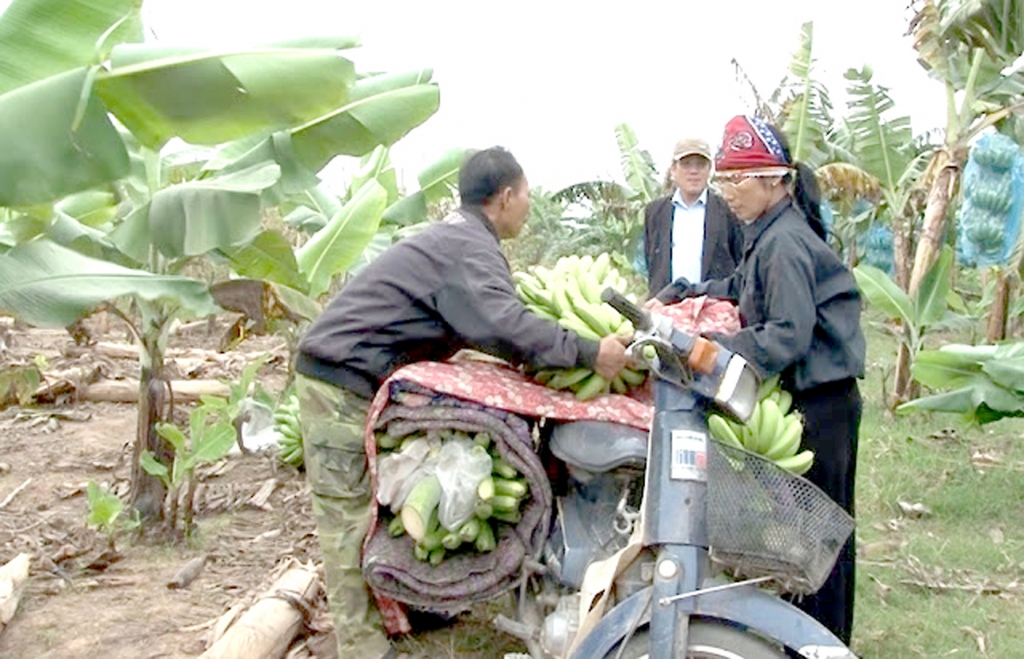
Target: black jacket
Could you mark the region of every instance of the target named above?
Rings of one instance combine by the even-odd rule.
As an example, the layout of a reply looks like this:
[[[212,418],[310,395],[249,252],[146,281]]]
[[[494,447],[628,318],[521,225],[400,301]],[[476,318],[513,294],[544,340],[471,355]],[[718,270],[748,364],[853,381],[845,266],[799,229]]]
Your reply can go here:
[[[743,235],[740,227],[722,199],[709,190],[705,212],[703,253],[701,268],[702,280],[725,278],[732,274],[742,255],[743,247]],[[645,209],[645,235],[644,248],[648,271],[649,292],[652,296],[671,282],[671,258],[673,205],[671,195],[651,202]]]
[[[743,328],[733,336],[715,336],[721,343],[757,366],[764,376],[781,372],[784,389],[802,392],[819,385],[864,375],[866,344],[860,325],[861,299],[853,276],[828,244],[814,233],[803,214],[787,199],[770,209],[756,221],[744,227],[745,243],[743,259],[731,277],[688,286],[671,285],[658,294],[658,299],[667,302],[696,295],[704,295],[737,301]]]
[[[473,210],[461,208],[438,223],[394,245],[350,281],[313,324],[300,342],[296,370],[304,375],[323,380],[369,398],[393,370],[416,361],[447,359],[462,348],[471,347],[512,361],[542,368],[592,367],[599,344],[578,338],[575,334],[530,313],[516,297],[508,265],[491,222]]]

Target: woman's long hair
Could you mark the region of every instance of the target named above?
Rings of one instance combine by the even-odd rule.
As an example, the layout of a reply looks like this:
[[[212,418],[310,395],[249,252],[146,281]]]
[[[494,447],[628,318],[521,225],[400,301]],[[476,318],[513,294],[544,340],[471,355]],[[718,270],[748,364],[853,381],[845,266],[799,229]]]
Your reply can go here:
[[[815,174],[807,164],[793,162],[788,143],[783,133],[773,125],[769,126],[784,149],[786,162],[797,171],[792,178],[793,188],[793,195],[796,206],[803,212],[812,230],[823,240],[827,240],[827,232],[821,216],[821,195]]]
[[[793,195],[797,207],[801,209],[813,231],[823,240],[827,240],[827,232],[821,216],[821,196],[819,187],[814,173],[809,166],[803,163],[794,164],[796,170]]]

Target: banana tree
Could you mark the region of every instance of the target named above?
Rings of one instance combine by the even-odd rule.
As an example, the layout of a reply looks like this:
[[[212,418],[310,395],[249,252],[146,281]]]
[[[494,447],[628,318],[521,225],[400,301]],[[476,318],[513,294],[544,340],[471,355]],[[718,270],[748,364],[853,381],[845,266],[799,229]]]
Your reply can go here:
[[[905,289],[909,270],[910,236],[914,218],[912,192],[921,174],[923,160],[930,154],[916,154],[908,148],[914,145],[909,116],[891,116],[894,104],[886,88],[872,82],[873,70],[867,66],[859,70],[849,69],[844,76],[849,82],[848,89],[850,114],[843,119],[849,138],[849,150],[856,159],[856,164],[878,180],[880,194],[890,217],[894,235],[894,257],[897,282]]]
[[[297,267],[312,290],[325,287],[338,254],[358,251],[346,243],[346,230],[378,222],[384,193],[376,182],[339,211],[339,223],[296,258],[274,248],[281,246],[260,230],[261,211],[270,197],[315,182],[315,174],[336,154],[360,155],[399,139],[438,109],[438,92],[427,71],[359,77],[338,51],[356,42],[347,38],[299,42],[230,53],[177,49],[123,42],[137,39],[138,2],[130,0],[16,0],[0,19],[0,33],[20,36],[0,42],[0,90],[0,206],[7,206],[3,233],[8,251],[0,256],[0,310],[39,325],[65,326],[101,306],[120,311],[117,301],[130,297],[139,310],[134,332],[141,348],[140,403],[132,500],[139,510],[159,516],[165,492],[161,483],[138,469],[138,458],[146,449],[166,461],[170,449],[153,430],[166,398],[161,365],[171,319],[217,310],[208,283],[176,274],[188,262],[216,252],[235,258],[239,271],[253,266],[252,249]],[[158,149],[177,135],[199,145],[218,145],[231,140],[247,141],[219,170],[205,169],[194,177],[171,181],[162,177]],[[61,197],[87,189],[108,196],[117,181],[121,205],[114,211],[92,208],[97,227],[74,217]],[[27,70],[14,65],[48,51],[57,40],[62,54]],[[129,131],[127,137],[112,123],[111,114]]]
[[[645,206],[663,193],[663,186],[659,185],[655,165],[648,151],[641,148],[632,128],[626,124],[619,124],[614,129],[620,156],[620,162],[625,183],[598,180],[576,183],[555,192],[551,200],[568,208],[575,204],[585,209],[586,216],[567,219],[577,230],[564,247],[567,253],[612,251],[618,267],[632,271],[641,269],[642,251],[643,214]]]
[[[838,204],[841,209],[854,207],[858,200],[871,200],[877,203],[870,218],[859,225],[866,231],[879,222],[892,228],[895,282],[904,290],[909,279],[909,263],[912,246],[912,232],[923,205],[920,181],[927,160],[934,150],[926,139],[914,139],[907,116],[893,115],[894,104],[886,88],[873,82],[873,70],[866,66],[861,69],[850,69],[846,72],[849,113],[838,122],[832,133],[837,155],[841,154],[844,162],[826,164],[817,170],[818,177],[827,196]],[[905,341],[899,348],[893,393],[895,403],[906,398],[906,389],[912,384],[909,375],[911,353]],[[855,251],[857,235],[848,236],[847,250]]]
[[[868,304],[884,315],[887,321],[897,321],[897,335],[901,348],[905,348],[910,355],[917,355],[922,348],[927,333],[944,321],[951,304],[958,304],[950,299],[956,295],[952,291],[950,277],[954,259],[952,249],[947,246],[943,250],[941,256],[930,270],[924,283],[913,296],[909,295],[895,282],[879,269],[863,264],[856,267],[853,272],[859,287]]]
[[[776,93],[776,101],[781,107],[780,115],[781,123],[780,127],[788,140],[792,158],[815,169],[832,158],[832,150],[829,145],[829,133],[833,123],[831,102],[827,89],[814,75],[813,40],[813,22],[806,22],[801,27],[799,45],[790,62],[789,73],[780,85]]]
[[[553,194],[540,187],[533,187],[530,192],[531,204],[528,219],[522,232],[518,237],[503,242],[503,248],[508,258],[512,271],[523,270],[530,266],[553,264],[561,255],[569,253],[566,247],[572,239],[573,228],[563,220],[566,204],[553,198]]]
[[[947,210],[959,183],[960,173],[967,157],[970,142],[979,133],[994,126],[1000,130],[1013,133],[1021,130],[1021,119],[1018,111],[1024,109],[1024,71],[1010,67],[1024,48],[1024,2],[1020,0],[922,0],[910,25],[918,60],[929,73],[945,85],[947,100],[947,118],[943,145],[931,159],[925,177],[929,189],[927,205],[908,287],[911,294],[917,289],[935,258],[945,231]]]

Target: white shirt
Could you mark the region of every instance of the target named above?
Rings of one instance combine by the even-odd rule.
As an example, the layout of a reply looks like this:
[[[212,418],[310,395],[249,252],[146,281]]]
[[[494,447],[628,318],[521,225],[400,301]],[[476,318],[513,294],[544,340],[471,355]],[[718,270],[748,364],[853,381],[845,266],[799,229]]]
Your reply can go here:
[[[683,276],[691,283],[701,282],[705,215],[708,193],[706,188],[692,205],[687,205],[677,188],[672,199],[673,208],[671,262],[671,276],[673,281]]]

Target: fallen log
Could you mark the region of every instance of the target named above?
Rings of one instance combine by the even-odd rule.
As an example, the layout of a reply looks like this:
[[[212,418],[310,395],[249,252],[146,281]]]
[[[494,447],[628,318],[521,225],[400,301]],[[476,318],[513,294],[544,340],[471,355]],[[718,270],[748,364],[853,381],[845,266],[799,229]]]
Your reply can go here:
[[[60,371],[46,372],[42,374],[42,383],[38,386],[33,394],[34,401],[46,403],[53,402],[62,395],[70,395],[101,379],[101,370],[97,365],[91,364]]]
[[[217,640],[201,655],[199,659],[278,659],[283,656],[304,624],[304,611],[308,611],[318,593],[319,583],[315,572],[301,567],[296,567],[287,570],[255,604],[251,607]]]
[[[137,380],[127,379],[125,380],[104,380],[88,385],[79,395],[79,400],[98,402],[133,403],[138,402],[139,394],[139,384]],[[202,395],[209,395],[225,397],[230,396],[230,389],[227,384],[216,380],[170,380],[170,384],[173,392],[175,402],[194,402],[199,400]]]
[[[16,613],[21,593],[29,575],[30,555],[25,553],[21,553],[0,568],[0,632],[1,634]]]

